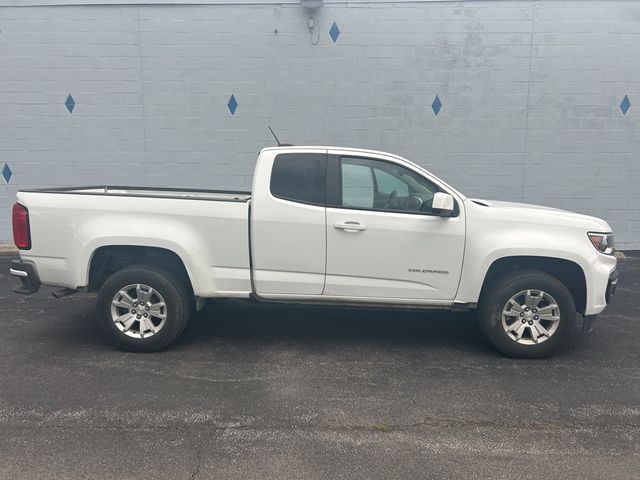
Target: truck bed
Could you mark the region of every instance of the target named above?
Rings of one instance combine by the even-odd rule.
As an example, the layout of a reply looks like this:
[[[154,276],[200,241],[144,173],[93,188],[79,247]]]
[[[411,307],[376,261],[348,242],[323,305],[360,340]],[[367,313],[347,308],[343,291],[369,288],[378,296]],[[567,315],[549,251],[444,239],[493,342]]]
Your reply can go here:
[[[127,186],[106,186],[99,186],[69,187],[22,190],[23,192],[89,195],[112,196],[140,197],[165,198],[218,201],[241,202],[248,202],[251,198],[251,192],[247,191],[225,190],[211,190],[195,189],[173,188],[158,188]]]
[[[249,229],[248,225],[250,192],[122,186],[86,186],[32,190],[22,190],[17,193],[18,202],[27,207],[31,218],[30,229],[32,248],[21,253],[22,260],[37,264],[40,283],[75,289],[86,286],[89,280],[90,265],[95,251],[115,246],[153,247],[171,251],[181,259],[191,279],[195,295],[205,297],[219,295],[234,296],[247,295],[251,290],[249,268]]]

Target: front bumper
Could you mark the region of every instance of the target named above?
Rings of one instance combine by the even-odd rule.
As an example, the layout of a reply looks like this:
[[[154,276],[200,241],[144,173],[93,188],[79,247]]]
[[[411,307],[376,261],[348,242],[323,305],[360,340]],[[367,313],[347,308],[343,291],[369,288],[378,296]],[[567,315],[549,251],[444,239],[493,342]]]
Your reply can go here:
[[[619,273],[615,270],[610,273],[605,293],[605,297],[607,305],[611,303],[616,289],[619,277]],[[598,316],[597,314],[593,315],[584,315],[584,319],[582,333],[590,333],[593,329],[593,325]]]
[[[613,299],[614,294],[618,283],[619,274],[616,269],[610,274],[605,294],[605,297],[607,304],[610,304]]]
[[[13,260],[10,269],[10,274],[21,279],[21,285],[14,288],[14,292],[20,294],[33,294],[39,290],[41,283],[35,268],[32,264],[24,262],[20,260]]]

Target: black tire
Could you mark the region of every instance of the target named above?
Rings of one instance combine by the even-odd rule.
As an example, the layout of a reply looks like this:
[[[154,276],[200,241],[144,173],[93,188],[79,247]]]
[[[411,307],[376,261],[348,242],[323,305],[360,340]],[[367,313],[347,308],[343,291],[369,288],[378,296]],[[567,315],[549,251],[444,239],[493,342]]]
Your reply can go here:
[[[104,282],[97,296],[96,319],[103,332],[112,344],[121,349],[133,352],[151,352],[159,350],[169,345],[182,333],[188,322],[191,312],[191,300],[184,283],[171,273],[155,266],[136,265],[125,268],[115,273]],[[144,338],[134,338],[126,334],[117,326],[112,317],[112,302],[120,290],[132,284],[142,284],[152,288],[161,295],[166,306],[163,312],[166,317],[160,329],[155,333]],[[138,329],[143,325],[139,324]]]
[[[574,298],[565,285],[553,276],[539,271],[530,270],[514,272],[504,277],[495,280],[487,286],[479,305],[479,324],[483,333],[496,349],[508,356],[516,358],[543,358],[549,356],[566,344],[573,331],[576,315],[576,308]],[[542,335],[536,340],[544,340],[539,343],[529,344],[518,343],[511,335],[517,335],[517,331],[509,335],[503,326],[503,310],[511,298],[515,295],[526,290],[544,291],[554,299],[559,308],[559,317],[558,324],[554,332],[550,336]],[[523,328],[529,332],[522,335],[533,337],[533,329]],[[518,318],[514,321],[520,323],[528,323],[523,319]],[[506,323],[508,327],[512,325],[519,326],[514,323]],[[524,315],[532,315],[527,311]],[[550,326],[551,322],[544,324]],[[507,317],[510,322],[512,317]]]

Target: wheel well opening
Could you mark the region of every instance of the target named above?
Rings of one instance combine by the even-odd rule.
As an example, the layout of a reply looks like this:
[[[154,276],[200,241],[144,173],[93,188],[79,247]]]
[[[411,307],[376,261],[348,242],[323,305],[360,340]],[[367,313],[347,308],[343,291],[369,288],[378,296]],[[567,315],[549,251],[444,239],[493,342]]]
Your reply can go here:
[[[89,291],[98,291],[103,283],[114,273],[126,267],[134,265],[143,265],[159,267],[174,274],[188,286],[190,293],[193,289],[189,277],[183,262],[175,252],[163,248],[139,246],[105,246],[99,248],[94,252],[89,269]]]
[[[563,259],[547,257],[523,256],[515,256],[513,257],[507,257],[496,260],[490,267],[485,277],[481,292],[481,299],[483,296],[486,288],[495,280],[507,273],[519,270],[538,270],[549,274],[555,277],[565,285],[573,296],[578,313],[584,314],[586,306],[586,282],[584,273],[581,267],[574,262]]]

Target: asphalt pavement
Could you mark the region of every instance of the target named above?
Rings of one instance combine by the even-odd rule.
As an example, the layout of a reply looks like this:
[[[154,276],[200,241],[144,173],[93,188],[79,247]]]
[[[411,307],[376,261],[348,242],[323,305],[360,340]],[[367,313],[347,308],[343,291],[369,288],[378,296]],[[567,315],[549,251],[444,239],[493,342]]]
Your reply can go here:
[[[17,280],[7,275],[11,256],[1,256],[0,261],[0,479],[378,479],[478,478],[497,479],[640,479],[640,258],[628,258],[619,264],[621,277],[615,301],[600,317],[591,335],[575,335],[566,351],[546,360],[513,360],[496,353],[481,336],[472,313],[425,312],[266,305],[237,301],[212,302],[192,320],[181,339],[171,348],[154,354],[123,353],[106,344],[94,325],[94,294],[79,294],[55,300],[47,288],[29,297],[11,293]]]

